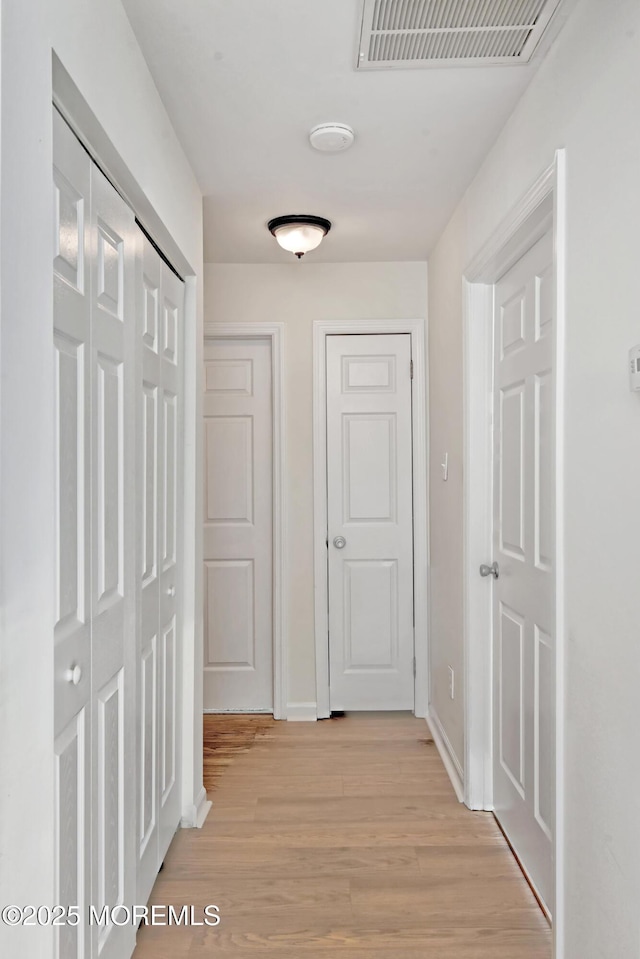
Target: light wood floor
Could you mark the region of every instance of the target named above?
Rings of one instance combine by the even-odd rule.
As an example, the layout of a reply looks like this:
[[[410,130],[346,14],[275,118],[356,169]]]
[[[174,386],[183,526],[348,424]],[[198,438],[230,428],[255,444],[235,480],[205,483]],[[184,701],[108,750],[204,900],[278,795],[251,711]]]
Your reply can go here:
[[[366,959],[550,959],[551,932],[490,814],[472,813],[457,801],[423,719],[397,714],[356,714],[322,723],[276,723],[263,717],[208,717],[205,726],[207,780],[214,806],[202,830],[182,830],[175,838],[153,892],[152,903],[196,906],[198,919],[205,904],[218,904],[222,919],[218,927],[143,928],[133,959],[269,959]],[[224,746],[218,762],[213,745],[215,739]]]

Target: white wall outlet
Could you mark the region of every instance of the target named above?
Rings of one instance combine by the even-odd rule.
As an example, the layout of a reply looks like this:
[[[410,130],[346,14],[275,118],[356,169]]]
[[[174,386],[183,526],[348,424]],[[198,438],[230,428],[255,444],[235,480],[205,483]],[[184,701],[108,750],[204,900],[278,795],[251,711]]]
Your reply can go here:
[[[453,667],[449,666],[448,668],[449,678],[449,694],[452,701],[455,697],[455,676]]]
[[[448,481],[448,452],[444,454],[444,458],[441,464],[442,476],[443,481]]]

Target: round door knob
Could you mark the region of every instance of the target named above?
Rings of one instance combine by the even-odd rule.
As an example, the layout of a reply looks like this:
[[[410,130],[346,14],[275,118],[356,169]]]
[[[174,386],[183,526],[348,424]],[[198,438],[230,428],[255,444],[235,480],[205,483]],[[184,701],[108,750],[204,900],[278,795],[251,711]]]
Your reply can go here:
[[[175,587],[174,585],[170,585],[170,586],[166,588],[166,592],[167,596],[172,597],[174,597],[176,592]]]
[[[76,686],[79,684],[82,677],[82,670],[80,666],[76,664],[65,671],[65,674],[64,674],[66,681]]]
[[[335,548],[339,549],[343,549],[346,545],[346,539],[342,536],[336,536],[333,540],[333,544]]]

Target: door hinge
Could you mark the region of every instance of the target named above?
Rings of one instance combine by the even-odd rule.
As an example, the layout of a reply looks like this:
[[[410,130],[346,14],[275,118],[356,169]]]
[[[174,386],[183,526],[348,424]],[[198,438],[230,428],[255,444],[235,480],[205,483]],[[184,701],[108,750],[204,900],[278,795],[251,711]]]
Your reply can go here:
[[[413,379],[414,377],[414,366],[412,358],[410,361],[410,379]]]
[[[413,673],[414,679],[416,676],[416,658],[414,655],[413,660]]]

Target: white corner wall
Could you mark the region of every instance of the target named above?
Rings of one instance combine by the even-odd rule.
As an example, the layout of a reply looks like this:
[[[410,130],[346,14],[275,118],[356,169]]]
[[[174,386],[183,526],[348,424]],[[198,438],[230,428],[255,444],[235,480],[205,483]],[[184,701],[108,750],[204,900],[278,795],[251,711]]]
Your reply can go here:
[[[308,261],[285,263],[281,265],[205,264],[205,322],[281,322],[285,324],[285,382],[287,473],[285,477],[288,527],[287,562],[290,579],[287,588],[289,603],[289,663],[288,698],[292,714],[300,712],[302,705],[315,708],[316,693],[315,680],[313,537],[313,437],[312,390],[313,386],[312,335],[314,320],[365,318],[426,318],[427,274],[425,262],[314,264],[311,255]]]
[[[0,581],[0,850],[0,901],[52,905],[55,900],[53,860],[53,711],[54,533],[52,289],[52,250],[53,220],[51,175],[52,51],[56,53],[159,218],[192,269],[194,297],[202,274],[202,216],[200,191],[171,126],[119,0],[1,0],[1,19],[0,248]],[[52,954],[52,929],[44,927],[10,929],[0,924],[0,954],[49,959]],[[194,756],[187,758],[192,794],[201,780],[199,714],[194,725]],[[191,646],[198,639],[195,619],[191,626]],[[201,655],[193,657],[194,672],[201,670]]]
[[[565,821],[565,911],[556,953],[563,959],[617,959],[639,955],[640,847],[638,729],[640,725],[638,603],[640,576],[640,396],[628,392],[627,348],[640,341],[640,313],[637,289],[640,209],[640,6],[636,0],[580,0],[440,239],[429,261],[431,405],[431,518],[433,697],[447,733],[462,757],[463,700],[446,704],[445,663],[462,664],[461,583],[462,475],[462,270],[518,199],[553,160],[555,149],[566,148],[567,200],[565,483],[566,590]],[[444,485],[436,473],[440,455],[449,450],[451,479]]]

